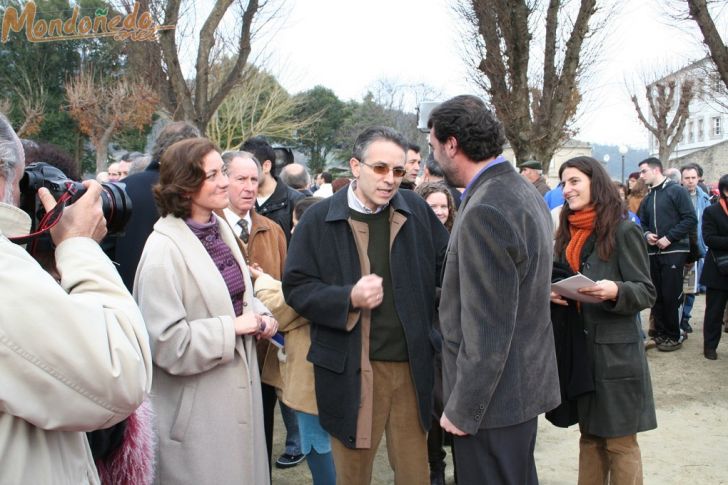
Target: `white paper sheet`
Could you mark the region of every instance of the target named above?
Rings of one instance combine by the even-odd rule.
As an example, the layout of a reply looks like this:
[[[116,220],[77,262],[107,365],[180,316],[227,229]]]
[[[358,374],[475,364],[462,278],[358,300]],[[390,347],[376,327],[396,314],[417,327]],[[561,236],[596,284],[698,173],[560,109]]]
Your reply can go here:
[[[599,303],[603,302],[599,298],[579,293],[578,289],[595,285],[595,282],[578,272],[576,275],[569,277],[551,285],[551,289],[562,296],[573,300],[588,303]]]

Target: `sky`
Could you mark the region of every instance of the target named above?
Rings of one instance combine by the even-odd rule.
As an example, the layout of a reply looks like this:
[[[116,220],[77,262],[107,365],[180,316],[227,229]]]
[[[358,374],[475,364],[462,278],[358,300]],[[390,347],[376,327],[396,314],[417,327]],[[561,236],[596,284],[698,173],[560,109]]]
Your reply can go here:
[[[284,5],[279,19],[262,33],[265,54],[267,66],[289,92],[295,93],[320,85],[330,88],[343,100],[359,99],[382,78],[404,85],[424,84],[432,87],[442,100],[463,93],[482,94],[470,81],[461,43],[469,40],[463,37],[462,21],[452,9],[453,1],[441,0],[289,0]],[[577,122],[577,139],[594,143],[621,144],[636,148],[647,147],[647,131],[638,121],[629,97],[631,89],[643,94],[644,79],[658,73],[662,75],[703,57],[705,53],[699,34],[690,21],[677,22],[665,14],[665,6],[677,0],[614,0],[600,42],[600,55],[582,89],[583,101]]]

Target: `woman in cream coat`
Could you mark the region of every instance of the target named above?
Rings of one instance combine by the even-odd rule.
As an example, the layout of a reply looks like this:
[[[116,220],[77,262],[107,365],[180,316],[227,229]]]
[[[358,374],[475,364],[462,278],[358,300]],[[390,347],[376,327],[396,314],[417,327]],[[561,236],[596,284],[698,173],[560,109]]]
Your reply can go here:
[[[154,367],[152,399],[157,417],[158,440],[156,484],[269,484],[259,375],[255,351],[255,339],[273,335],[278,325],[261,303],[253,298],[253,285],[231,228],[212,212],[227,206],[227,178],[222,171],[222,160],[214,145],[207,139],[195,138],[177,142],[166,151],[161,161],[160,182],[154,189],[155,199],[162,215],[148,239],[136,274],[134,293],[148,327],[152,348]]]

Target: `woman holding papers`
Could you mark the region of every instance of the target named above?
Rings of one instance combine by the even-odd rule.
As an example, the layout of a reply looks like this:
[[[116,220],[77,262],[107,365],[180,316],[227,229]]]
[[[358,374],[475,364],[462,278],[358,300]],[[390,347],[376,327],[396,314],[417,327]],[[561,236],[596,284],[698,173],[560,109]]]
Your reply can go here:
[[[573,271],[581,273],[597,283],[578,289],[579,294],[590,297],[578,302],[552,292],[552,302],[564,305],[578,305],[587,335],[587,351],[594,378],[594,391],[579,398],[577,406],[580,430],[579,484],[642,484],[641,456],[635,433],[656,428],[656,419],[650,377],[637,318],[638,312],[651,306],[655,299],[655,289],[651,281],[646,246],[639,228],[627,218],[626,208],[610,178],[600,163],[589,157],[576,157],[562,164],[559,173],[566,202],[560,215],[560,223],[555,242],[555,259],[567,263]]]

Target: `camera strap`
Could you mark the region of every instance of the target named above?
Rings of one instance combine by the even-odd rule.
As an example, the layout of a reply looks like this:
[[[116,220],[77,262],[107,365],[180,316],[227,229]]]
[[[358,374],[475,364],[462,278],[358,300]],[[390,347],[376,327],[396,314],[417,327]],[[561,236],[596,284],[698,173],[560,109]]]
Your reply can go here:
[[[69,192],[65,192],[58,200],[53,209],[45,214],[39,223],[35,231],[23,236],[10,237],[9,240],[16,244],[23,245],[31,243],[29,251],[32,255],[35,251],[35,245],[38,237],[46,233],[56,225],[60,220],[66,205],[72,196]]]

